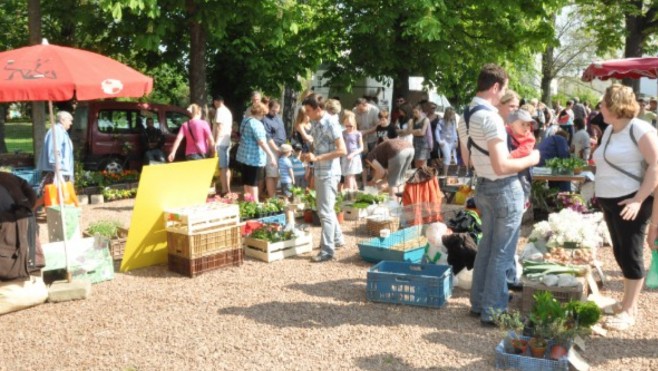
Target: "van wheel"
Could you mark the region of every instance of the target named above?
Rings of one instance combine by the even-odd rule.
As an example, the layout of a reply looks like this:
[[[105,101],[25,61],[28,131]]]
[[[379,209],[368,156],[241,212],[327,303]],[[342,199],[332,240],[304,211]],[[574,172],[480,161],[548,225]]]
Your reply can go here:
[[[123,171],[124,169],[123,163],[120,159],[112,157],[113,158],[108,158],[102,161],[101,162],[99,168],[100,171],[106,171],[109,173],[119,173]]]

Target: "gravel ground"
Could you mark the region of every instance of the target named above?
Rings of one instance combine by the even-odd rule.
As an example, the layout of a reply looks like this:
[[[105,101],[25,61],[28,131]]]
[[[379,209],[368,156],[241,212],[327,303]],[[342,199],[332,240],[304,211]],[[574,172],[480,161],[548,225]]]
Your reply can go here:
[[[358,257],[356,222],[346,222],[343,227],[347,237],[347,247],[338,251],[336,261],[311,265],[307,255],[269,264],[249,259],[241,266],[210,272],[191,279],[169,272],[165,266],[157,266],[116,275],[115,280],[94,285],[91,298],[83,301],[42,305],[0,317],[0,331],[3,335],[0,370],[184,370],[188,369],[237,370],[308,370],[312,369],[333,370],[355,369],[372,370],[484,370],[494,368],[494,346],[502,338],[499,330],[482,328],[477,320],[468,316],[468,293],[457,288],[444,308],[432,309],[371,303],[365,300],[366,273],[369,266]],[[641,298],[642,321],[629,333],[609,333],[607,337],[596,336],[587,341],[588,348],[584,356],[595,370],[657,370],[658,324],[652,313],[658,304],[657,291],[644,291]],[[133,199],[83,207],[83,228],[95,220],[113,218],[129,223]],[[609,280],[604,293],[620,299],[622,287],[619,273],[609,247],[600,251]],[[314,244],[318,245],[319,228],[313,226]],[[519,306],[520,296],[516,296],[512,305]],[[42,239],[48,238],[42,223]]]

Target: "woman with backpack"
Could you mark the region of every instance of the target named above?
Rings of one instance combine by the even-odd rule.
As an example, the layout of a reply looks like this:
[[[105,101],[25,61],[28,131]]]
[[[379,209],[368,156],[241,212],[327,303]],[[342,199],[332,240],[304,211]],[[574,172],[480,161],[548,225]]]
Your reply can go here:
[[[655,128],[650,124],[636,117],[639,107],[632,89],[618,84],[614,84],[607,88],[601,106],[601,112],[605,122],[609,124],[603,135],[601,145],[594,153],[594,159],[597,165],[595,188],[595,193],[602,210],[611,237],[614,256],[623,274],[624,290],[623,300],[618,304],[615,316],[607,319],[604,324],[607,329],[620,331],[629,330],[636,322],[638,313],[639,299],[645,276],[643,253],[646,232],[648,227],[646,241],[651,248],[656,248],[655,241],[658,236],[658,199],[654,195],[658,182],[658,141]]]

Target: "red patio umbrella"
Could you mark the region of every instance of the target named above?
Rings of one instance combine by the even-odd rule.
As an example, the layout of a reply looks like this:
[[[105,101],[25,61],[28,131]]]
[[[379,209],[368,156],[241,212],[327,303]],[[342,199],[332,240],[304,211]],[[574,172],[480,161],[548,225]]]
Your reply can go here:
[[[151,92],[153,85],[152,79],[119,62],[107,57],[84,50],[48,44],[45,38],[43,44],[20,48],[0,53],[0,102],[29,101],[48,101],[51,126],[55,126],[51,101],[63,101],[72,99],[83,100],[123,97],[141,97]],[[58,186],[62,229],[66,231],[64,200],[62,192],[63,186]],[[56,182],[62,181],[59,166],[58,151],[53,148],[55,163],[55,176]],[[66,233],[64,233],[64,248],[67,272],[69,267],[66,241]],[[53,147],[56,142],[55,131],[53,131]],[[69,272],[67,280],[71,280]]]
[[[122,97],[141,97],[151,92],[153,85],[153,79],[125,65],[110,58],[84,50],[54,45],[42,44],[6,51],[0,53],[0,102],[29,101],[63,101],[72,99],[83,100]]]
[[[658,78],[658,57],[647,57],[643,58],[630,58],[593,62],[584,72],[581,79],[587,82],[591,81],[596,78],[602,80],[606,80],[611,78],[622,79],[624,78],[637,79],[644,77],[654,79]]]

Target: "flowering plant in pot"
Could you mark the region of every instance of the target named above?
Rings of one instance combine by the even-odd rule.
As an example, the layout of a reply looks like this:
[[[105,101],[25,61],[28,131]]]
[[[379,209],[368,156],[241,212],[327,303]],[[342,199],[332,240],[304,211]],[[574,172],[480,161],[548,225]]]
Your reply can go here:
[[[517,311],[505,312],[499,311],[494,313],[493,320],[503,332],[505,337],[503,342],[506,353],[519,354],[524,354],[528,345],[527,341],[520,338],[519,335],[522,334],[524,327],[524,323],[521,314]]]
[[[576,336],[588,336],[591,332],[591,327],[598,322],[601,317],[602,312],[596,303],[589,301],[585,302],[574,300],[562,305],[564,312],[564,316],[555,320],[549,328],[552,337],[555,343],[551,349],[549,357],[554,360],[558,360],[564,357],[568,354],[568,349]]]
[[[555,321],[559,321],[565,318],[565,311],[560,302],[557,301],[549,291],[537,291],[533,296],[535,301],[530,314],[530,319],[534,327],[534,333],[529,343],[531,350],[532,357],[543,358],[548,345],[547,341],[553,334],[551,327]]]

